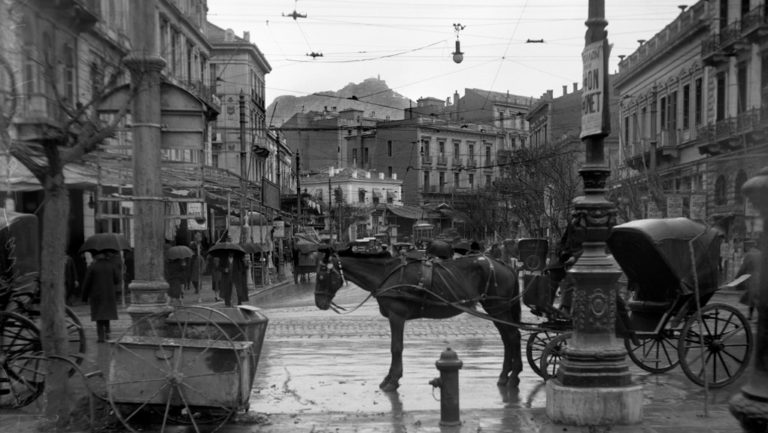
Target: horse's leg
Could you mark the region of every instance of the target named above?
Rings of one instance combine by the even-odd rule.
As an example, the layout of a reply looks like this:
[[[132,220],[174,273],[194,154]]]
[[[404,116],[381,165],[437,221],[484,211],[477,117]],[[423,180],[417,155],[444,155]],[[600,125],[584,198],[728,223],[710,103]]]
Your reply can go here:
[[[507,325],[494,322],[494,323],[501,337],[504,348],[504,357],[502,366],[502,370],[497,381],[497,385],[504,386],[508,384],[508,378],[509,374],[512,370],[513,361],[512,354],[511,340],[507,330]]]
[[[382,391],[387,392],[394,392],[399,386],[399,380],[402,376],[403,371],[402,360],[404,329],[405,320],[397,315],[389,313],[389,319],[391,334],[391,362],[389,372],[379,386]]]
[[[501,337],[504,347],[504,359],[501,372],[497,382],[500,386],[506,385],[515,386],[519,386],[519,374],[522,370],[521,347],[521,337],[519,329],[517,327],[493,321]],[[495,318],[504,322],[517,323],[514,319],[514,314],[505,313],[503,314],[498,314],[500,309],[484,305],[484,309]],[[494,314],[489,313],[493,310]]]

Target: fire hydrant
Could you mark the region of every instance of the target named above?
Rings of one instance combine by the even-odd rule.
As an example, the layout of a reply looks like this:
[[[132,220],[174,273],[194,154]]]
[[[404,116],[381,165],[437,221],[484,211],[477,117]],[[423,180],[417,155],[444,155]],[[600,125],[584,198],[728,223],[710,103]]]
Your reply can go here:
[[[459,360],[457,354],[450,348],[442,352],[439,360],[435,363],[437,368],[440,372],[440,377],[432,379],[429,383],[434,387],[439,387],[441,390],[441,415],[440,426],[456,426],[461,424],[459,406],[459,385],[458,381],[459,375],[458,371],[463,367],[463,361]]]

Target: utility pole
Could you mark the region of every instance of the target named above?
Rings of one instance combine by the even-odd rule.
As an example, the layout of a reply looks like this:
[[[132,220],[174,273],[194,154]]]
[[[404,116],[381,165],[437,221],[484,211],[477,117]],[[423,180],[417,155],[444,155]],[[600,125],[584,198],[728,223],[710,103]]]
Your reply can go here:
[[[300,153],[297,148],[296,161],[296,181],[297,193],[296,191],[297,197],[297,214],[296,221],[297,219],[296,229],[298,229],[301,225],[302,208],[301,207],[301,196],[300,173]]]
[[[245,134],[246,130],[246,119],[245,96],[244,91],[241,89],[239,96],[239,121],[240,143],[240,164],[241,186],[240,217],[241,226],[239,243],[245,243],[246,239],[246,203],[248,176],[247,169],[247,157],[246,138]]]
[[[331,177],[331,173],[329,173],[328,184],[328,205],[327,209],[328,215],[328,222],[329,234],[332,241],[333,239],[333,219],[331,218],[332,198]],[[333,170],[333,168],[330,169]]]
[[[147,0],[132,4],[132,50],[123,61],[131,72],[132,86],[139,86],[131,105],[133,144],[133,190],[135,217],[135,278],[129,285],[132,302],[127,310],[135,324],[145,317],[158,313],[168,313],[173,309],[166,304],[166,294],[169,286],[165,279],[163,255],[164,247],[165,210],[161,174],[161,108],[160,73],[167,63],[159,56],[156,41],[158,23],[157,18],[156,0]],[[165,319],[157,315],[159,323]],[[138,329],[141,334],[149,329]]]
[[[633,384],[626,357],[626,351],[615,335],[617,284],[621,271],[613,257],[605,252],[607,237],[612,226],[616,224],[617,210],[606,198],[606,183],[611,171],[605,157],[604,138],[610,131],[608,67],[609,47],[607,38],[604,0],[589,0],[589,14],[586,23],[585,47],[582,54],[584,87],[582,91],[582,119],[581,138],[585,148],[585,161],[579,172],[584,184],[584,195],[574,199],[574,209],[567,231],[571,242],[583,239],[581,256],[569,272],[576,281],[572,303],[573,333],[563,353],[558,376],[547,381],[546,413],[553,422],[571,425],[596,425],[633,424],[642,421],[643,394],[641,385]]]

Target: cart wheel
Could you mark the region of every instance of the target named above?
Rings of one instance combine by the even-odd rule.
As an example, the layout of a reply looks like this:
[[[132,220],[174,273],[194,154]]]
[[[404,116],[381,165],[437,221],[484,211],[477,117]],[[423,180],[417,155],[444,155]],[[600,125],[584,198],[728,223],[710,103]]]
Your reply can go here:
[[[701,309],[701,322],[698,315],[694,312],[684,325],[678,345],[678,354],[683,371],[690,380],[699,385],[704,386],[705,376],[709,387],[718,388],[730,384],[742,374],[747,367],[751,356],[753,339],[751,327],[745,316],[734,307],[724,304],[710,304]]]
[[[13,408],[23,407],[33,402],[40,396],[44,389],[44,383],[47,370],[47,362],[44,356],[38,328],[31,320],[18,314],[9,312],[0,312],[0,407]]]
[[[131,377],[136,371],[110,370],[106,384],[107,398],[117,417],[129,431],[136,432],[148,430],[163,432],[178,429],[177,424],[187,424],[196,432],[214,432],[221,428],[239,407],[213,403],[208,396],[209,386],[216,386],[215,377],[220,374],[240,378],[243,372],[240,358],[236,356],[219,359],[218,354],[223,349],[234,352],[237,346],[221,326],[211,321],[212,314],[221,312],[203,307],[178,307],[175,312],[183,311],[182,319],[168,324],[163,323],[166,315],[150,315],[139,320],[117,339],[112,342],[111,365],[119,358],[137,366],[145,365],[144,370]],[[154,351],[136,351],[137,343],[146,346],[154,346]],[[192,367],[205,363],[208,370],[200,373]],[[232,395],[239,395],[238,389],[232,389]],[[217,363],[208,365],[209,358]],[[195,404],[203,400],[209,404]]]
[[[624,344],[628,355],[637,366],[646,371],[656,374],[663,373],[673,369],[679,364],[678,352],[677,348],[678,342],[679,331],[671,329],[665,328],[660,333],[648,338],[640,338],[640,345],[635,345],[630,337],[625,337]]]
[[[540,367],[541,360],[543,352],[548,343],[558,335],[558,333],[550,330],[545,330],[541,331],[538,331],[531,333],[527,341],[526,348],[526,354],[529,365],[536,374],[543,377]]]
[[[556,336],[547,344],[542,353],[540,363],[540,375],[546,380],[555,377],[563,354],[563,349],[567,347],[568,341],[572,335],[571,331]]]

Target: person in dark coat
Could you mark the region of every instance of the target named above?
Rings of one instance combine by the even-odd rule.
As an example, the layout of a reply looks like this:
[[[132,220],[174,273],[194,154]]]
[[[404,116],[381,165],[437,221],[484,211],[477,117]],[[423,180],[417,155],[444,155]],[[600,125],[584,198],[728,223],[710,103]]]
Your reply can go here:
[[[238,305],[247,301],[247,276],[242,254],[229,253],[228,255],[220,257],[218,269],[220,273],[219,286],[220,295],[223,299],[227,307],[232,307],[232,289],[236,289],[237,303]]]
[[[109,337],[110,329],[110,320],[118,320],[117,309],[117,292],[121,279],[121,269],[115,266],[111,256],[118,252],[108,251],[101,251],[94,254],[94,260],[87,269],[82,289],[82,300],[90,304],[91,319],[97,323],[97,342],[103,342]]]
[[[181,305],[182,291],[183,287],[187,281],[189,272],[188,269],[187,258],[182,259],[168,260],[166,268],[166,279],[169,285],[168,294],[172,305]]]
[[[748,319],[751,320],[759,298],[759,292],[761,265],[760,267],[761,253],[753,241],[746,241],[745,246],[746,252],[740,267],[737,272],[736,277],[749,274],[750,278],[742,285],[745,290],[744,294],[740,297],[740,302],[748,306]]]
[[[65,279],[66,303],[71,306],[78,294],[77,292],[79,287],[79,279],[75,262],[71,255],[67,255],[65,267]]]

